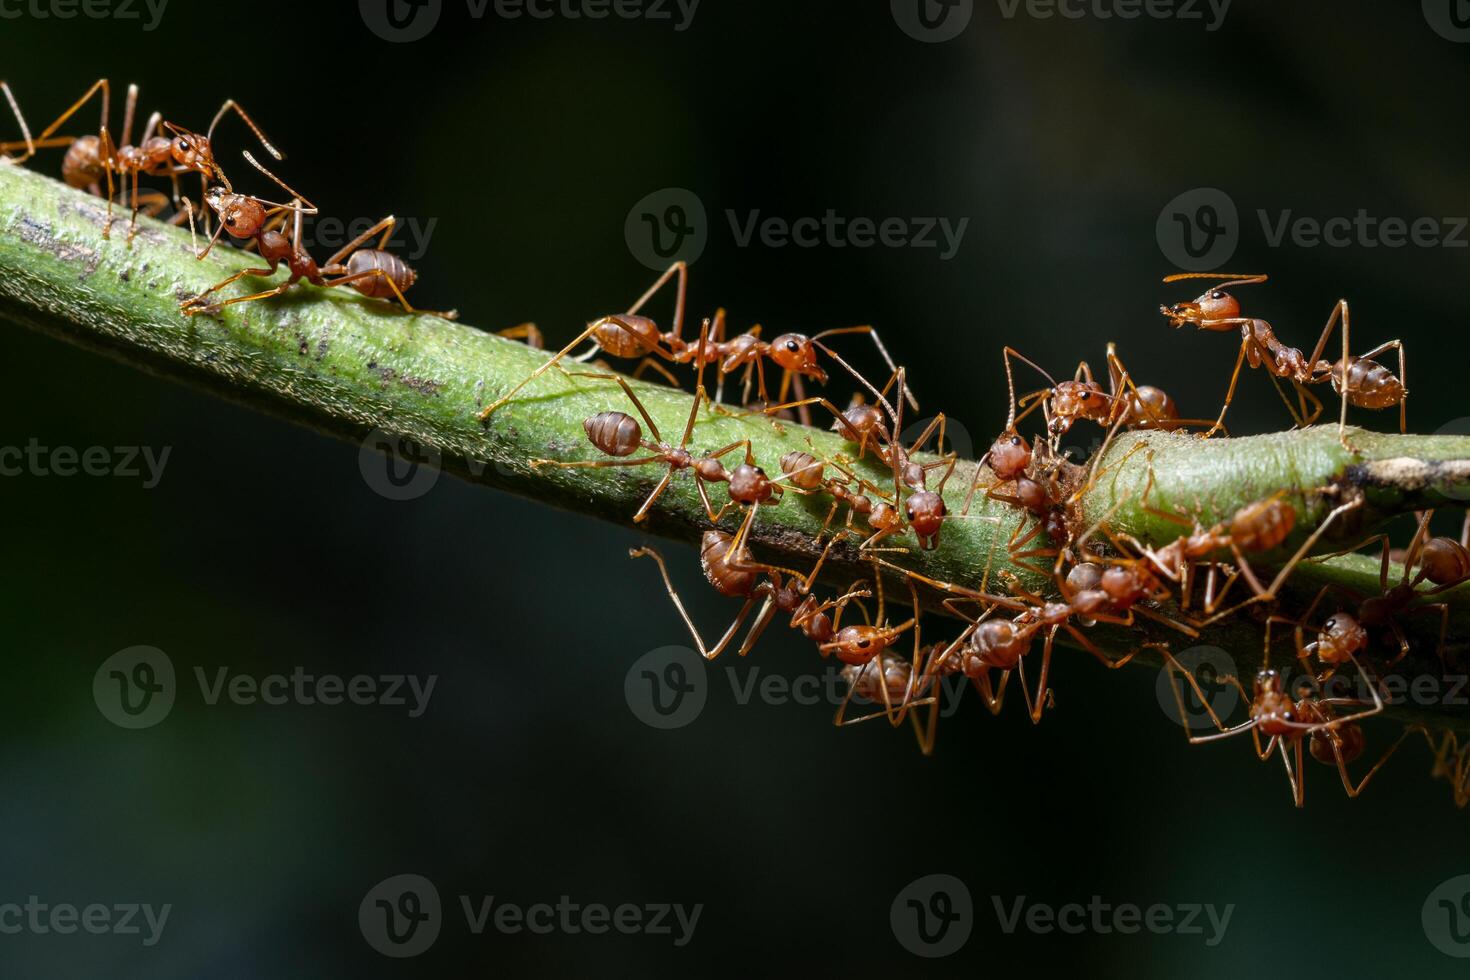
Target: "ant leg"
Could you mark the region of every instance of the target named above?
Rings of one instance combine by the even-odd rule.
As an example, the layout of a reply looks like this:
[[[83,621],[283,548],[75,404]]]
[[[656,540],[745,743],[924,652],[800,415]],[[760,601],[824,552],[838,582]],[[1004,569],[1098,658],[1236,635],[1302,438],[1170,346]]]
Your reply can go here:
[[[1408,393],[1404,363],[1405,359],[1403,344],[1399,339],[1383,343],[1360,356],[1359,360],[1371,360],[1391,349],[1397,351],[1398,369],[1397,379],[1404,394],[1399,403],[1400,411],[1400,429],[1402,434],[1407,431],[1406,412],[1406,402]]]
[[[1246,336],[1242,341],[1226,395],[1220,413],[1212,427],[1203,434],[1203,438],[1208,438],[1223,427],[1223,420],[1234,395],[1249,346],[1252,341]]]
[[[1048,631],[1044,644],[1035,700],[1030,697],[1025,678],[1025,656],[1021,658],[1018,664],[1018,673],[1023,696],[1026,702],[1029,716],[1034,724],[1039,724],[1042,715],[1048,703],[1050,692],[1048,679],[1052,653],[1057,629],[1054,627]]]
[[[544,343],[544,336],[534,322],[526,322],[516,326],[496,331],[495,335],[514,340],[524,340],[527,347],[532,349],[539,350],[543,349]]]
[[[675,375],[665,367],[654,357],[644,357],[630,374],[632,378],[639,379],[645,371],[652,371],[658,374],[672,387],[679,388],[679,381]]]
[[[687,262],[680,260],[675,262],[626,310],[626,315],[635,315],[672,277],[677,276],[675,310],[670,332],[671,336],[677,340],[681,334],[685,311],[687,288]]]
[[[448,320],[456,320],[458,316],[457,310],[443,311],[435,311],[417,308],[411,305],[398,285],[387,271],[381,268],[374,268],[323,282],[323,287],[330,288],[350,285],[360,280],[375,278],[379,278],[386,283],[406,313],[433,316]]]
[[[101,111],[99,127],[99,133],[106,130],[110,104],[110,86],[107,78],[102,78],[93,84],[77,101],[46,128],[35,141],[38,144],[50,137],[74,114],[91,99],[94,94],[101,93]]]
[[[187,315],[197,312],[212,311],[226,304],[208,304],[201,302],[205,296],[224,288],[245,277],[262,277],[273,276],[279,267],[277,263],[273,263],[270,267],[259,269],[252,268],[239,271],[182,303],[180,309]]]
[[[1344,790],[1349,798],[1355,798],[1361,794],[1374,776],[1398,749],[1414,729],[1410,727],[1404,729],[1400,736],[1380,759],[1376,762],[1355,786],[1351,781],[1339,742],[1335,738],[1331,742],[1332,747]]]
[[[1216,733],[1198,736],[1188,736],[1189,744],[1197,744],[1224,739],[1256,728],[1257,723],[1255,718],[1229,728],[1214,710],[1209,699],[1204,693],[1193,673],[1175,658],[1165,646],[1162,651],[1172,691],[1179,709],[1179,721],[1181,726],[1188,727],[1188,711],[1175,673],[1182,675],[1217,729]],[[1233,683],[1245,703],[1249,704],[1251,699],[1237,678],[1230,676],[1229,681]]]
[[[707,647],[688,613],[670,579],[664,559],[658,551],[650,547],[630,548],[629,557],[649,557],[654,559],[657,563],[667,591],[678,612],[688,628],[698,650],[706,660],[713,660],[724,650],[733,639],[746,618],[755,600],[754,594],[747,598],[740,611],[725,634],[713,648]]]
[[[18,157],[11,157],[8,152],[13,144],[0,144],[0,158],[17,163],[22,163],[36,154],[36,146],[26,121],[15,98],[11,89],[6,82],[0,79],[0,91],[5,97],[21,131],[26,152]]]

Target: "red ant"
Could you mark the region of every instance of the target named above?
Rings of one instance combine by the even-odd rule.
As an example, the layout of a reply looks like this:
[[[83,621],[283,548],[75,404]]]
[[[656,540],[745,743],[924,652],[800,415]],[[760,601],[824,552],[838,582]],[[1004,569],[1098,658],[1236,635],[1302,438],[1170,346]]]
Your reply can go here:
[[[797,333],[785,333],[768,343],[759,339],[758,329],[725,340],[723,315],[716,319],[714,335],[703,351],[681,339],[687,291],[687,263],[678,260],[624,313],[601,317],[589,324],[573,341],[478,414],[482,423],[511,400],[523,387],[554,366],[585,341],[591,340],[595,347],[576,360],[586,360],[599,350],[617,358],[654,358],[679,365],[695,360],[717,362],[719,379],[753,364],[759,381],[759,395],[763,404],[768,401],[763,364],[766,358],[787,372],[826,383],[827,375],[816,359],[820,350],[866,384],[862,377],[820,340],[839,334],[868,333],[891,369],[896,370],[875,329],[868,325],[827,330],[810,337]],[[676,277],[677,285],[672,330],[662,333],[653,320],[637,313],[663,286]]]
[[[1407,615],[1425,613],[1437,614],[1441,620],[1436,655],[1443,666],[1450,608],[1446,602],[1420,603],[1422,599],[1450,590],[1470,579],[1470,551],[1462,540],[1445,537],[1428,537],[1430,511],[1423,514],[1405,555],[1402,576],[1398,584],[1389,586],[1391,551],[1387,534],[1373,535],[1359,548],[1381,540],[1382,550],[1379,572],[1380,593],[1375,596],[1365,596],[1343,584],[1331,583],[1320,588],[1301,620],[1309,621],[1318,604],[1332,591],[1347,596],[1357,608],[1356,618],[1340,612],[1332,617],[1337,623],[1352,623],[1351,636],[1362,638],[1360,647],[1367,646],[1367,629],[1388,629],[1398,644],[1398,654],[1386,665],[1391,668],[1410,652],[1410,643],[1398,619]],[[1421,590],[1418,585],[1427,580],[1433,587]],[[1331,649],[1336,645],[1329,643],[1326,648]],[[1470,518],[1465,527],[1470,531]]]
[[[1188,426],[1210,424],[1208,419],[1180,419],[1176,404],[1166,392],[1157,387],[1135,385],[1116,353],[1115,343],[1108,343],[1106,352],[1109,376],[1109,389],[1105,392],[1094,378],[1087,361],[1080,361],[1071,381],[1057,382],[1041,367],[1008,346],[1002,351],[1013,401],[1014,397],[1010,358],[1014,357],[1036,370],[1050,383],[1050,387],[1024,396],[1018,402],[1024,409],[1018,417],[1013,404],[1007,431],[1039,405],[1046,420],[1046,428],[1053,442],[1066,434],[1078,419],[1094,421],[1105,429],[1127,428],[1171,430]]]
[[[1225,290],[1234,286],[1264,283],[1268,276],[1207,273],[1183,273],[1165,277],[1164,283],[1201,278],[1226,280],[1193,300],[1159,308],[1175,329],[1190,324],[1200,329],[1225,332],[1240,327],[1241,346],[1221,412],[1209,435],[1221,428],[1245,361],[1252,367],[1264,367],[1275,384],[1278,377],[1292,381],[1299,397],[1297,407],[1276,387],[1298,427],[1307,427],[1322,413],[1322,403],[1304,386],[1329,381],[1341,398],[1339,437],[1345,449],[1356,452],[1346,439],[1347,405],[1375,409],[1400,407],[1400,432],[1406,432],[1406,382],[1403,345],[1398,339],[1384,343],[1357,358],[1350,354],[1350,315],[1346,299],[1338,300],[1310,357],[1280,342],[1268,321],[1241,316],[1241,303]],[[1321,361],[1327,342],[1340,319],[1342,328],[1342,357],[1336,363]],[[1391,349],[1398,353],[1397,375],[1373,359]],[[1307,400],[1315,404],[1309,413]]]
[[[710,523],[717,523],[730,505],[748,505],[752,508],[780,499],[783,487],[756,465],[749,439],[740,440],[696,458],[687,449],[700,407],[706,400],[702,360],[698,372],[697,389],[680,443],[672,445],[663,440],[656,424],[627,382],[618,375],[578,371],[572,375],[610,380],[619,385],[637,410],[654,438],[645,440],[638,422],[621,411],[605,411],[585,418],[584,425],[589,441],[602,452],[615,459],[567,462],[542,459],[531,460],[532,467],[553,466],[561,468],[605,468],[662,464],[667,466],[665,474],[634,515],[634,522],[640,522],[667,488],[677,471],[692,470],[697,489]],[[710,504],[705,483],[727,482],[731,503],[717,511]],[[733,470],[727,470],[719,459],[742,447],[745,453],[744,461]],[[706,320],[701,333],[700,346],[705,343],[709,324]],[[652,455],[628,459],[641,449],[649,451]]]
[[[831,601],[820,602],[809,593],[836,538],[829,544],[810,573],[805,575],[785,567],[753,562],[740,540],[745,536],[711,528],[703,533],[700,554],[701,567],[709,584],[722,595],[746,601],[720,640],[712,646],[706,644],[672,584],[663,555],[649,546],[630,549],[630,557],[650,557],[656,561],[668,593],[703,658],[713,660],[726,649],[745,622],[758,598],[765,600],[760,612],[737,653],[743,657],[752,649],[777,611],[790,613],[790,628],[801,630],[806,637],[819,645],[831,641],[839,629],[841,612],[851,600],[869,595],[860,586]],[[746,522],[755,514],[752,509]]]
[[[301,246],[303,214],[317,214],[317,208],[256,161],[247,151],[244,158],[294,196],[291,204],[283,205],[230,191],[226,185],[212,183],[206,192],[205,202],[219,217],[221,223],[198,258],[206,256],[223,231],[238,240],[253,239],[268,267],[241,270],[180,304],[184,315],[214,314],[224,307],[281,295],[302,280],[323,288],[347,286],[370,298],[396,298],[406,312],[456,319],[457,311],[440,312],[414,308],[403,293],[415,283],[418,275],[404,260],[384,250],[397,220],[392,216],[386,217],[347,244],[320,266]],[[245,277],[273,276],[284,261],[290,277],[273,288],[215,303],[206,303],[203,298]],[[276,224],[285,220],[286,212],[293,212],[293,229],[289,237],[278,230]],[[374,248],[359,247],[381,232],[380,240]]]
[[[1217,731],[1209,734],[1188,736],[1190,744],[1213,742],[1250,732],[1258,758],[1264,761],[1278,750],[1285,768],[1296,806],[1303,807],[1305,790],[1304,739],[1316,761],[1337,766],[1347,796],[1356,797],[1403,741],[1403,735],[1358,783],[1354,783],[1346,767],[1361,755],[1366,744],[1359,722],[1383,711],[1384,705],[1375,685],[1350,651],[1344,655],[1368,686],[1373,708],[1348,714],[1337,714],[1338,707],[1368,704],[1358,699],[1341,697],[1316,697],[1309,693],[1295,699],[1287,692],[1282,674],[1265,664],[1256,675],[1253,694],[1248,695],[1237,678],[1229,678],[1249,707],[1249,720],[1229,727],[1219,718],[1191,672],[1171,656],[1165,658],[1182,722],[1188,713],[1174,672],[1181,672],[1204,707]],[[1262,732],[1268,737],[1264,747],[1260,739]]]
[[[1205,608],[1205,619],[1193,625],[1202,626],[1224,619],[1250,604],[1271,601],[1299,563],[1340,516],[1361,506],[1364,498],[1356,495],[1332,509],[1296,550],[1267,587],[1261,584],[1245,555],[1268,553],[1282,546],[1296,525],[1296,511],[1281,492],[1236,510],[1230,520],[1206,529],[1182,516],[1150,506],[1146,502],[1154,484],[1154,473],[1151,466],[1141,505],[1145,512],[1192,529],[1161,548],[1153,549],[1131,536],[1104,530],[1121,549],[1123,541],[1152,565],[1158,574],[1182,586],[1182,606],[1187,608],[1192,589],[1192,575],[1197,564],[1210,563]],[[1222,612],[1215,612],[1236,576],[1245,578],[1255,595]],[[1211,557],[1228,549],[1236,567],[1217,597],[1214,593],[1216,563]]]

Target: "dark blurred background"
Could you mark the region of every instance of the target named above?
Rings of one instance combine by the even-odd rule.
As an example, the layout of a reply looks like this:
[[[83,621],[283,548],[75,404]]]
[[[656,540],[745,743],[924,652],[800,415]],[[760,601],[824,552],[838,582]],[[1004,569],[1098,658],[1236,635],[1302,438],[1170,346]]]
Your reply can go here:
[[[685,636],[652,571],[625,558],[639,535],[444,478],[411,502],[385,499],[361,475],[358,450],[13,328],[3,333],[2,444],[170,450],[156,488],[130,477],[6,478],[7,558],[3,566],[8,682],[0,687],[0,902],[172,904],[162,936],[0,934],[0,972],[7,976],[302,977],[529,974],[722,975],[814,969],[832,975],[1079,969],[1104,977],[1234,976],[1261,967],[1299,977],[1464,974],[1420,922],[1433,889],[1470,869],[1465,820],[1413,742],[1360,801],[1346,801],[1330,769],[1311,767],[1306,811],[1294,811],[1279,764],[1258,764],[1242,741],[1191,748],[1159,706],[1152,670],[1109,674],[1070,653],[1059,662],[1057,710],[1035,729],[1016,704],[994,719],[971,697],[945,724],[933,759],[883,724],[835,731],[831,707],[749,698],[729,681],[809,674],[820,665],[800,638],[774,628],[752,659],[716,663],[699,717],[674,731],[644,725],[624,694],[630,666]],[[0,66],[37,130],[100,76],[141,85],[144,109],[200,128],[227,95],[244,103],[289,155],[279,171],[331,213],[362,222],[389,212],[434,224],[428,240],[401,239],[421,273],[416,302],[491,328],[534,318],[559,343],[593,316],[620,309],[652,279],[624,225],[645,196],[684,187],[703,205],[707,244],[691,272],[694,310],[726,305],[741,328],[758,319],[771,331],[876,323],[927,406],[954,413],[978,443],[1005,418],[999,348],[1010,342],[1059,373],[1115,340],[1136,377],[1169,388],[1189,415],[1218,407],[1237,346],[1232,337],[1169,331],[1155,308],[1199,291],[1158,282],[1182,263],[1273,275],[1247,301],[1293,344],[1310,348],[1338,296],[1352,300],[1356,349],[1401,337],[1409,350],[1410,426],[1423,432],[1463,426],[1467,179],[1463,100],[1470,74],[1458,3],[1236,3],[1179,17],[1034,17],[1041,8],[977,1],[957,37],[927,41],[913,3],[719,2],[631,17],[507,16],[447,0],[426,37],[393,43],[385,3],[168,3],[158,18],[140,3],[99,18],[42,0],[0,3]],[[703,904],[691,942],[664,935],[472,934],[459,896],[509,903]],[[208,704],[194,675],[436,675],[428,707]],[[1222,942],[1205,935],[1005,932],[995,908],[1026,902],[1235,906]],[[958,248],[740,245],[729,218],[824,216],[968,220]],[[164,650],[178,675],[175,705],[158,725],[125,731],[98,710],[93,674],[115,652],[140,644]],[[404,873],[429,879],[444,905],[438,941],[412,960],[381,956],[359,926],[359,906],[380,881]],[[912,881],[936,873],[964,881],[973,911],[969,942],[947,959],[914,957],[890,924],[890,908]],[[1432,241],[1388,247],[1355,230],[1335,245],[1270,240],[1278,221],[1358,216],[1432,220]],[[1250,375],[1229,418],[1235,432],[1270,431],[1290,423],[1266,380]],[[704,595],[690,549],[670,550],[708,630],[732,609]],[[1215,255],[1181,258],[1171,200],[1204,244],[1216,225],[1226,236]],[[218,140],[235,173],[249,134],[228,122]],[[416,31],[433,13],[393,1],[396,22]],[[924,0],[939,35],[968,15]],[[57,150],[31,165],[59,174]]]

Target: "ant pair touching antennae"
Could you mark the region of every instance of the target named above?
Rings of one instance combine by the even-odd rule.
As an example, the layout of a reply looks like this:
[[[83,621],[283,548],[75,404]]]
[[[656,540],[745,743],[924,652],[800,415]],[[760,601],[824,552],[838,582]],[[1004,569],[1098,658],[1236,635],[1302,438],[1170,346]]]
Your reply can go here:
[[[1181,273],[1164,277],[1165,283],[1196,279],[1224,280],[1191,301],[1160,307],[1160,311],[1174,328],[1191,325],[1203,330],[1226,332],[1239,328],[1241,344],[1227,393],[1215,426],[1206,436],[1221,428],[1244,364],[1266,369],[1298,427],[1307,427],[1321,415],[1323,404],[1305,386],[1328,382],[1340,397],[1339,439],[1346,450],[1357,452],[1346,439],[1347,406],[1375,409],[1399,407],[1401,433],[1406,431],[1406,382],[1403,344],[1398,340],[1388,341],[1357,357],[1350,354],[1350,311],[1346,299],[1338,299],[1311,355],[1281,343],[1268,321],[1243,316],[1240,302],[1226,290],[1235,286],[1265,283],[1268,276],[1209,273]],[[1341,322],[1342,346],[1340,361],[1330,363],[1321,359],[1332,334]],[[1391,350],[1397,352],[1398,370],[1396,374],[1374,359]],[[1281,390],[1277,378],[1291,381],[1297,394],[1297,406]]]
[[[207,134],[202,136],[165,122],[157,111],[149,118],[138,145],[130,143],[138,98],[138,86],[128,86],[120,142],[114,143],[110,129],[111,85],[105,77],[95,83],[33,140],[22,119],[25,143],[0,143],[0,154],[24,145],[26,153],[15,160],[22,163],[42,147],[68,146],[62,165],[63,180],[70,186],[101,196],[105,185],[108,211],[102,237],[110,237],[115,193],[114,175],[131,178],[131,194],[127,197],[132,209],[127,242],[135,238],[137,212],[156,213],[170,199],[156,192],[139,192],[139,176],[169,177],[174,183],[173,202],[179,203],[178,176],[197,172],[204,181],[219,181],[229,190],[229,183],[214,157],[211,140],[214,130],[227,112],[236,112],[275,160],[284,156],[269,142],[253,119],[233,100],[226,100],[215,115]],[[52,135],[96,96],[100,102],[100,117],[97,134],[71,138]],[[171,138],[161,134],[160,124],[174,134]],[[18,108],[6,89],[12,108],[20,119]]]
[[[685,364],[695,360],[717,364],[720,383],[729,374],[754,367],[762,404],[769,402],[764,376],[764,361],[768,359],[790,375],[805,376],[824,384],[828,376],[817,360],[819,351],[834,360],[866,385],[864,379],[821,341],[829,336],[862,332],[870,335],[891,370],[897,370],[875,329],[868,325],[827,330],[812,336],[796,333],[784,333],[768,343],[760,339],[758,328],[725,340],[723,310],[714,323],[715,330],[708,342],[697,346],[681,338],[687,297],[687,264],[681,260],[671,265],[624,313],[600,317],[592,322],[574,340],[480,412],[478,418],[483,423],[512,399],[522,388],[559,363],[584,342],[591,341],[594,347],[576,360],[585,361],[599,351],[617,358],[641,358],[644,363]],[[670,331],[661,332],[654,320],[638,313],[671,279],[676,282],[673,320]]]

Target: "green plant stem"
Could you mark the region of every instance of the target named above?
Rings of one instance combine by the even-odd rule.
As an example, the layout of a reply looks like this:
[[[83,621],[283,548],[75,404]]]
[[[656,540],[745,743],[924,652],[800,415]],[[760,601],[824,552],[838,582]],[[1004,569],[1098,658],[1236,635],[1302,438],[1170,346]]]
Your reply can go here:
[[[547,371],[484,425],[478,411],[544,362],[548,355],[460,323],[406,314],[390,303],[304,284],[277,299],[233,306],[214,316],[183,316],[178,304],[238,269],[260,264],[257,256],[223,247],[197,262],[187,232],[144,219],[129,244],[125,209],[104,240],[104,202],[25,169],[0,164],[0,315],[11,321],[339,437],[360,442],[375,428],[402,435],[441,458],[444,469],[470,480],[626,525],[661,474],[661,468],[532,468],[532,459],[600,459],[583,434],[582,419],[604,409],[633,410],[612,382]],[[1470,438],[1383,435],[1351,430],[1359,455],[1344,450],[1334,425],[1264,437],[1208,440],[1173,433],[1125,434],[1116,440],[1081,508],[1088,524],[1108,515],[1112,525],[1157,548],[1181,534],[1180,525],[1144,510],[1143,492],[1152,471],[1148,505],[1213,524],[1252,502],[1283,489],[1301,515],[1284,548],[1260,559],[1263,569],[1277,562],[1320,522],[1335,501],[1318,490],[1340,484],[1363,490],[1365,505],[1320,541],[1318,552],[1346,548],[1394,514],[1470,498]],[[931,578],[995,590],[1008,572],[1035,589],[1048,584],[1012,562],[1006,545],[1019,520],[1013,507],[986,497],[981,489],[967,519],[947,521],[938,550],[920,553],[909,534],[888,542],[911,550],[886,557]],[[856,450],[831,432],[701,409],[689,448],[697,453],[748,438],[757,461],[774,475],[781,455],[799,449],[832,459]],[[753,546],[764,559],[802,567],[813,561],[828,500],[787,493],[779,506],[762,507],[752,533]],[[1150,624],[1139,630],[1097,629],[1098,642],[1117,653],[1145,636],[1181,647],[1202,641],[1224,646],[1247,671],[1261,658],[1261,626],[1251,618],[1236,616],[1195,641]],[[1378,592],[1376,567],[1350,556],[1302,566],[1283,592],[1284,608],[1301,608],[1322,585],[1333,582],[1367,595]],[[645,522],[650,533],[693,542],[709,524],[688,473],[678,474]],[[677,441],[692,405],[689,393],[630,381],[666,440]],[[1470,645],[1470,602],[1461,588],[1440,597],[1452,606],[1449,653],[1457,659]],[[849,540],[834,548],[828,568],[835,580],[871,577],[872,569]],[[1404,666],[1427,671],[1434,646],[1427,615],[1407,618],[1417,653]],[[950,512],[958,515],[977,464],[962,460],[945,490]],[[892,487],[892,477],[868,458],[855,467],[880,486]],[[1463,710],[1440,706],[1427,714],[1458,724]],[[691,584],[697,581],[692,553],[675,559]],[[890,578],[888,594],[902,602],[903,590]],[[718,486],[711,491],[717,506],[727,498]]]

